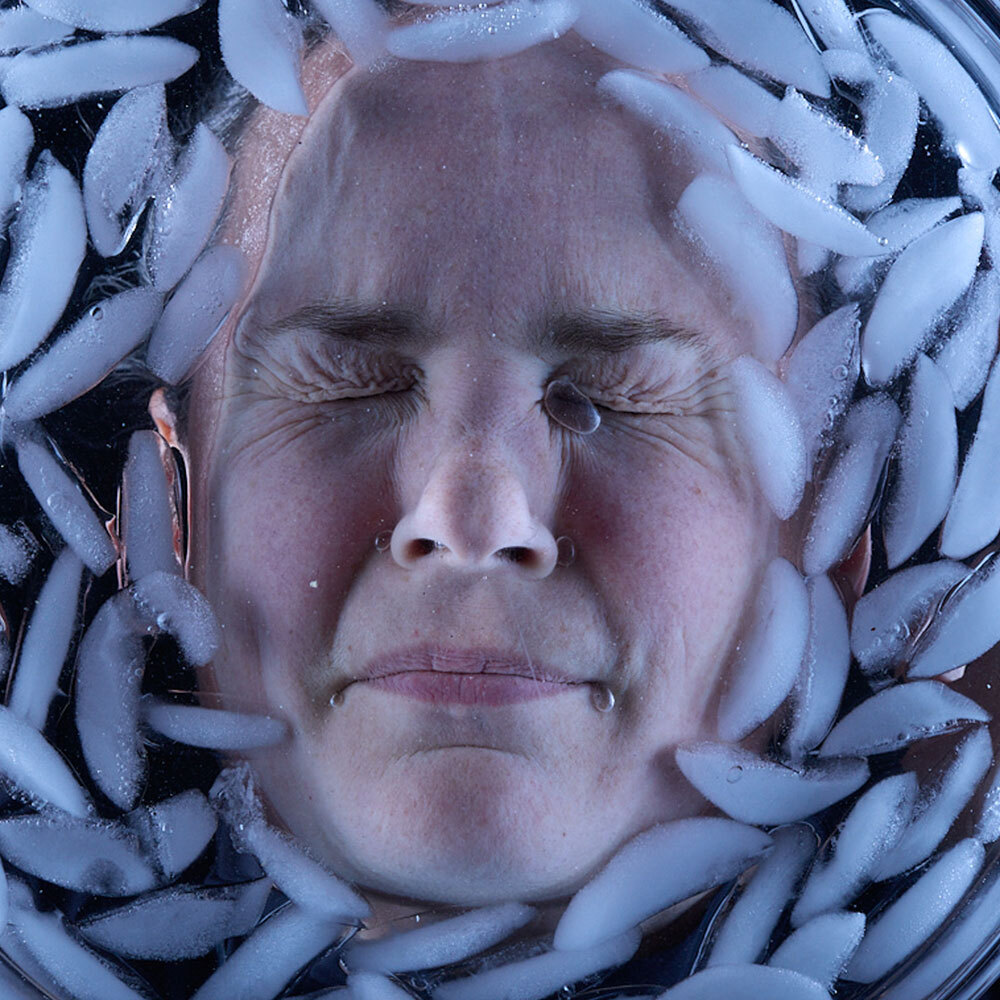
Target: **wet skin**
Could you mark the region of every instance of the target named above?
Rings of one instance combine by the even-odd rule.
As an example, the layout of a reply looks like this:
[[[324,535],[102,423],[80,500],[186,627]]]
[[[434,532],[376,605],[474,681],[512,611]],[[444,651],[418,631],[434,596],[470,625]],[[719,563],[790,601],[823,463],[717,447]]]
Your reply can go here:
[[[224,627],[222,648],[205,680],[227,705],[281,714],[293,728],[289,745],[253,758],[275,816],[341,873],[383,893],[460,903],[556,897],[577,887],[627,838],[655,822],[704,808],[671,763],[676,743],[713,734],[719,687],[762,571],[778,547],[778,533],[736,447],[724,363],[746,352],[750,336],[713,275],[696,264],[670,213],[692,173],[684,154],[597,94],[593,84],[609,66],[572,37],[501,62],[468,66],[408,63],[310,84],[315,110],[301,135],[265,112],[245,136],[225,240],[244,243],[257,270],[253,283],[195,380],[189,424],[193,499],[192,578],[210,597]],[[556,379],[570,379],[599,408],[601,426],[586,436],[566,429],[542,405],[546,389]],[[557,564],[558,537],[571,537],[577,554],[570,566]]]

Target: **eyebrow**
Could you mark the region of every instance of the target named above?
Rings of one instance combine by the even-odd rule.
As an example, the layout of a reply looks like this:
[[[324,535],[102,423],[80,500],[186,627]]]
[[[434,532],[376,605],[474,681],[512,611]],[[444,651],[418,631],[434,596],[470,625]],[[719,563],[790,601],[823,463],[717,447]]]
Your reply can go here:
[[[371,305],[343,300],[335,301],[310,303],[275,321],[261,325],[256,332],[257,339],[267,340],[284,334],[310,330],[320,334],[376,347],[389,348],[418,347],[431,339],[430,332],[413,310],[385,305]]]
[[[612,355],[622,353],[639,346],[669,342],[686,345],[693,348],[701,355],[709,356],[718,353],[705,333],[684,326],[665,317],[653,314],[636,314],[605,310],[591,309],[552,317],[539,340],[539,346],[567,355]]]

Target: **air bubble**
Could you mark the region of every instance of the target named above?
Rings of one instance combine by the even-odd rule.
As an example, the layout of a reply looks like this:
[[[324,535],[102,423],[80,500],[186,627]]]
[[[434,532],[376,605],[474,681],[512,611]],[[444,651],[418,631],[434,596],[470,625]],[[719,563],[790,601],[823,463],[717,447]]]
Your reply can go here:
[[[556,540],[557,550],[557,564],[562,567],[568,567],[575,561],[576,553],[575,546],[572,540],[567,536],[561,536]]]
[[[610,712],[614,708],[615,702],[615,697],[611,688],[603,684],[597,683],[591,685],[591,700],[592,704],[597,711],[604,713]]]
[[[733,784],[739,782],[743,775],[743,768],[739,765],[735,765],[730,768],[727,774],[727,779],[728,783]]]
[[[392,533],[391,531],[381,531],[375,537],[374,542],[375,550],[381,553],[389,550],[391,545]]]
[[[102,307],[98,305],[94,305],[90,310],[89,314],[92,319],[96,321],[100,321],[103,317],[104,313]]]
[[[330,707],[338,707],[343,705],[345,700],[345,695],[342,689],[333,693],[329,700]]]
[[[550,417],[557,423],[569,430],[582,434],[591,434],[599,428],[601,421],[600,414],[587,396],[583,393],[568,379],[556,379],[548,385],[544,398],[544,406]]]

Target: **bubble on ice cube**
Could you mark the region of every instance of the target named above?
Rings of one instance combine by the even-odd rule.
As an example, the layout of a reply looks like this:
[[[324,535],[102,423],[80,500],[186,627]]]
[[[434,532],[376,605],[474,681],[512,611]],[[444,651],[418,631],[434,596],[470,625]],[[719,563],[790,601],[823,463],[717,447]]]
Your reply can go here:
[[[755,355],[766,364],[782,356],[793,338],[798,320],[798,299],[790,274],[781,234],[749,205],[732,182],[703,173],[691,183],[678,201],[677,210],[681,226],[688,230],[719,269],[740,313],[748,322],[753,335]]]
[[[19,209],[10,228],[11,253],[0,286],[0,368],[9,369],[23,360],[44,340],[59,319],[69,300],[85,250],[86,234],[82,197],[76,181],[47,149],[38,157],[25,188]]]
[[[7,103],[33,109],[59,107],[103,94],[172,81],[187,72],[199,58],[197,50],[172,38],[161,36],[122,35],[69,44],[58,48],[23,51],[13,58],[0,79],[0,88]]]
[[[179,157],[176,175],[166,191],[155,193],[152,216],[146,231],[145,263],[155,287],[162,291],[169,291],[183,278],[207,242],[222,206],[228,186],[231,162],[222,144],[204,123],[197,126],[191,138]]]
[[[879,271],[888,265],[892,258],[913,241],[931,230],[962,207],[961,199],[956,196],[937,198],[912,198],[893,203],[871,215],[865,222],[869,230],[887,241],[884,255],[872,258],[844,258],[835,265],[835,275],[840,288],[848,295],[861,295],[873,290]]]
[[[77,609],[83,566],[76,554],[67,547],[55,561],[38,596],[19,654],[17,666],[7,702],[8,708],[39,731],[44,728],[51,701],[57,690],[59,678],[77,622]]]
[[[37,544],[24,525],[21,523],[12,527],[0,524],[0,577],[13,584],[21,583],[27,575],[38,549]]]
[[[830,469],[819,485],[811,520],[803,545],[802,565],[807,575],[813,576],[828,572],[849,554],[864,529],[901,418],[898,407],[887,394],[876,393],[859,400],[848,409]]]
[[[851,659],[847,616],[835,586],[826,575],[806,579],[809,602],[810,625],[802,666],[791,695],[793,709],[788,731],[783,744],[784,753],[792,760],[800,760],[823,740],[835,720],[848,676]]]
[[[611,96],[635,114],[669,135],[684,148],[697,168],[729,174],[726,148],[738,140],[736,136],[709,111],[678,87],[647,75],[629,70],[613,70],[602,77],[598,83],[598,90]]]
[[[389,22],[387,16],[378,5],[370,0],[313,0],[313,5],[346,47],[356,65],[369,66],[386,53],[386,38],[389,28]]]
[[[103,257],[119,254],[131,233],[132,225],[155,186],[164,162],[171,157],[173,141],[168,130],[164,86],[158,84],[129,91],[116,102],[104,120],[89,150],[83,171],[83,191],[87,220],[93,245]]]
[[[822,914],[814,918],[787,937],[769,959],[768,965],[798,972],[822,984],[825,988],[830,989],[857,948],[864,934],[866,920],[864,914],[852,912]]]
[[[723,741],[733,742],[743,738],[772,714],[791,691],[800,671],[809,629],[808,596],[803,578],[789,562],[778,557],[767,566],[754,606],[751,626],[731,671],[733,677],[719,701],[718,734]]]
[[[45,514],[68,544],[95,575],[100,576],[110,568],[116,557],[115,547],[106,529],[83,494],[78,483],[67,473],[34,429],[22,429],[16,439],[18,465],[21,473]]]
[[[893,570],[912,556],[948,512],[955,489],[958,457],[958,438],[953,395],[949,384],[942,371],[923,353],[918,355],[909,389],[906,413],[897,442],[896,470],[883,511],[883,527],[889,568]],[[996,527],[1000,530],[1000,504],[997,504]],[[948,555],[962,554],[944,551]]]
[[[820,756],[864,756],[892,751],[916,741],[958,729],[971,723],[991,721],[989,714],[979,705],[940,682],[928,680],[897,684],[868,698],[839,721],[820,748]]]
[[[0,820],[0,854],[20,869],[50,883],[80,892],[106,897],[127,896],[147,891],[163,883],[154,870],[137,836],[124,823],[102,819],[83,819],[49,808],[40,813]]]
[[[935,677],[956,667],[970,663],[989,650],[1000,640],[1000,619],[995,612],[1000,593],[1000,574],[997,570],[997,559],[991,559],[987,564],[968,577],[967,581],[949,597],[918,643],[908,673],[909,677]]]
[[[984,854],[983,846],[973,839],[966,839],[957,844],[938,859],[907,891],[869,923],[863,939],[844,973],[845,978],[855,982],[872,983],[887,973],[905,957],[923,944],[942,923],[964,894],[981,868]]]
[[[143,703],[143,720],[155,731],[178,743],[217,750],[245,750],[276,745],[288,739],[288,727],[282,720],[270,717],[203,707],[175,704],[155,699],[146,699]]]
[[[555,930],[554,945],[559,950],[581,950],[614,938],[648,917],[696,893],[723,883],[741,872],[763,854],[771,844],[771,839],[761,831],[732,820],[712,817],[685,819],[657,825],[630,840],[590,882],[574,895]]]
[[[855,16],[844,0],[812,0],[801,8],[810,26],[826,50],[847,50],[854,53],[866,53],[865,44],[857,25]]]
[[[16,52],[22,49],[39,47],[59,41],[72,33],[72,27],[63,22],[39,13],[26,4],[0,11],[0,55]]]
[[[886,52],[897,69],[915,86],[921,97],[938,120],[953,149],[966,164],[993,172],[1000,166],[1000,134],[984,94],[947,47],[917,24],[883,10],[865,11],[863,21],[865,29]]]
[[[173,887],[149,894],[127,904],[77,922],[77,927],[84,938],[94,945],[126,958],[174,961],[202,956],[229,938],[248,934],[259,921],[270,890],[269,880],[262,879],[246,884],[202,887],[196,886]]]
[[[931,563],[921,564],[895,573],[867,594],[854,607],[851,629],[851,648],[861,670],[870,675],[889,672],[894,665],[904,658],[913,637],[919,635],[930,612],[935,610],[945,595],[968,575],[968,570],[961,564],[946,559]]]
[[[3,401],[4,410],[12,420],[20,422],[34,420],[50,413],[83,394],[97,384],[129,353],[143,341],[156,322],[162,310],[162,296],[150,288],[133,288],[104,300],[90,309],[49,347],[8,389]]]
[[[669,74],[687,74],[707,67],[710,62],[708,55],[685,35],[674,23],[661,15],[655,9],[635,0],[577,0],[581,12],[573,26],[574,31],[599,49],[624,62],[648,71]]]
[[[144,0],[140,3],[130,0],[26,0],[29,6],[45,16],[58,19],[68,24],[93,31],[118,33],[142,31],[193,11],[200,7],[204,0]]]
[[[301,24],[285,8],[280,0],[220,0],[218,11],[220,47],[228,72],[261,102],[279,111],[304,116],[309,112],[299,78],[303,40]]]
[[[708,968],[684,980],[661,995],[658,1000],[758,1000],[765,996],[769,1000],[829,1000],[829,994],[821,984],[795,971],[761,965],[741,964]]]
[[[774,846],[770,853],[762,860],[725,918],[713,941],[707,964],[713,966],[752,963],[758,960],[766,948],[773,932],[790,899],[794,897],[797,885],[816,848],[816,836],[808,826],[799,824],[775,830],[773,834]]]
[[[967,299],[946,338],[935,343],[931,355],[946,377],[952,389],[956,409],[964,410],[984,387],[991,364],[997,352],[1000,326],[1000,281],[995,270],[980,272],[975,279]]]
[[[0,109],[0,236],[4,230],[9,216],[20,196],[25,176],[27,160],[34,143],[34,132],[29,119],[16,107],[8,106]],[[0,12],[0,19],[8,12]]]
[[[75,715],[82,751],[92,778],[108,798],[122,809],[130,809],[138,796],[145,772],[144,750],[139,728],[139,700],[145,657],[138,624],[135,620],[130,595],[123,591],[106,600],[84,634],[77,656]]]
[[[423,969],[453,964],[490,948],[530,921],[536,912],[533,907],[511,902],[481,908],[416,929],[369,941],[352,941],[343,952],[343,962],[350,972],[365,971],[388,973]]]
[[[305,965],[336,942],[343,935],[344,925],[336,921],[321,918],[313,912],[303,910],[290,903],[267,917],[192,995],[191,1000],[232,1000],[236,995],[243,1000],[272,1000]]]
[[[126,464],[123,472],[122,497],[123,541],[129,576],[134,582],[153,572],[180,573],[180,568],[174,548],[174,518],[172,501],[161,455],[162,440],[155,431],[138,431],[131,436]]]
[[[733,174],[744,196],[767,219],[784,231],[840,254],[856,256],[873,256],[882,253],[882,245],[878,237],[867,230],[863,223],[828,199],[756,158],[750,152],[735,146],[729,146],[727,153]]]
[[[975,275],[983,242],[984,222],[982,213],[971,213],[945,223],[912,242],[894,262],[880,289],[862,336],[862,366],[869,384],[880,385],[891,380],[913,359],[938,321],[970,285]]]
[[[411,1000],[411,994],[385,976],[375,973],[367,973],[363,972],[349,976],[348,985],[351,1000]]]
[[[988,728],[984,726],[975,729],[963,738],[944,765],[925,781],[914,808],[911,820],[896,846],[885,855],[873,873],[876,880],[891,878],[922,863],[941,843],[985,776],[992,758],[992,743]]]
[[[831,855],[813,866],[792,911],[791,924],[797,929],[823,913],[839,910],[851,902],[862,888],[871,881],[873,871],[887,852],[898,842],[907,826],[917,794],[917,779],[911,772],[886,777],[866,791],[857,801],[841,825],[834,841]]]
[[[943,555],[958,559],[968,557],[991,542],[1000,529],[1000,500],[994,477],[996,456],[1000,447],[1000,366],[994,362],[984,394],[981,412],[972,444],[965,456],[958,484],[942,530],[940,549]]]
[[[686,81],[692,92],[734,127],[755,136],[764,136],[769,133],[780,100],[762,86],[731,65],[714,65],[689,75]]]
[[[203,793],[196,789],[191,789],[151,805],[139,807],[126,815],[125,820],[138,837],[146,857],[154,861],[166,880],[170,881],[187,868],[199,857],[214,835],[217,825],[217,816]]]
[[[88,796],[56,749],[34,728],[7,708],[0,705],[0,772],[18,796],[25,796],[32,802],[47,803],[74,816],[83,817],[89,815],[92,808]]]
[[[132,585],[131,591],[136,611],[147,626],[167,632],[176,640],[187,661],[200,666],[209,662],[219,646],[219,627],[210,605],[201,593],[183,578],[173,573],[153,571]]]
[[[733,62],[780,82],[791,84],[809,93],[822,97],[830,96],[830,82],[818,53],[791,15],[769,0],[752,0],[736,5],[726,0],[668,0],[667,7],[680,13],[698,27],[708,44]]]
[[[759,486],[776,515],[784,520],[792,516],[798,507],[804,488],[806,476],[805,449],[802,431],[792,397],[782,382],[763,365],[749,356],[743,356],[727,366],[728,378],[736,399],[734,418],[736,433],[749,454]]]
[[[638,930],[630,930],[613,938],[596,942],[581,950],[555,950],[487,970],[468,977],[449,981],[437,987],[434,992],[435,1000],[493,1000],[497,997],[503,997],[507,1000],[541,1000],[556,991],[602,970],[622,964],[632,957],[639,947],[641,936]]]
[[[510,0],[502,5],[468,8],[456,8],[389,31],[386,41],[388,51],[401,58],[450,62],[468,62],[500,58],[513,55],[539,43],[557,38],[571,28],[579,13],[579,6],[572,0],[540,0],[531,4],[525,0]]]
[[[211,247],[198,259],[172,296],[150,337],[146,355],[146,364],[157,377],[170,384],[177,384],[187,376],[210,343],[242,291],[247,274],[246,260],[238,248],[225,245]]]

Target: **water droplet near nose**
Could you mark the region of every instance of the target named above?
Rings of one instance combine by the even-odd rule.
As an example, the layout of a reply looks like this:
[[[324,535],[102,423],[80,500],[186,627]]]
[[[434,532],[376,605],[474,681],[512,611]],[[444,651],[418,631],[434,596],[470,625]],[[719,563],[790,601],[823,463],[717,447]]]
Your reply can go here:
[[[583,434],[590,434],[597,430],[601,422],[600,414],[589,399],[569,379],[556,379],[548,385],[544,398],[544,406],[549,415],[555,422],[572,431]]]
[[[615,699],[613,691],[607,685],[601,684],[591,684],[591,701],[594,708],[598,711],[604,713],[611,711],[614,707],[615,703]]]
[[[375,537],[374,543],[375,549],[379,552],[385,552],[391,547],[392,531],[381,531]]]
[[[567,536],[561,536],[556,540],[557,548],[557,564],[562,567],[568,567],[574,562],[576,555],[575,545],[571,539]]]
[[[743,772],[743,767],[739,765],[735,765],[727,772],[727,781],[732,784],[736,783],[742,778]]]
[[[330,698],[329,703],[331,707],[338,707],[344,704],[345,698],[344,692],[341,689],[333,693]]]

